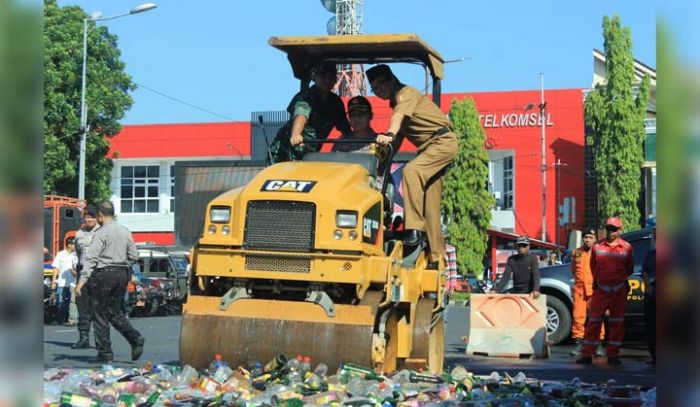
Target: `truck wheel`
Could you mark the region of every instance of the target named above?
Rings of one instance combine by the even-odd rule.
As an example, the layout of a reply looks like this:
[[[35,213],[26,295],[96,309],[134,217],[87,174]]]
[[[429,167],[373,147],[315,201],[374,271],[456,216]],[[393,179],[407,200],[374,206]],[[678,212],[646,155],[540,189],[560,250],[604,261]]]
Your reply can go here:
[[[567,306],[559,299],[553,296],[547,295],[547,313],[546,318],[547,340],[553,344],[556,345],[568,338],[572,327],[572,316]]]

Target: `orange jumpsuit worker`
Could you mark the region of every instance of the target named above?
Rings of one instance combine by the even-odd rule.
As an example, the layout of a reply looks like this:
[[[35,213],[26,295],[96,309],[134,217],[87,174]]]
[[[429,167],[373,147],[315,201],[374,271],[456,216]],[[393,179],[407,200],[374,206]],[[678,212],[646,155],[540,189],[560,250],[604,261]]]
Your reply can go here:
[[[591,268],[594,280],[589,319],[586,327],[582,350],[582,356],[576,362],[582,364],[591,364],[594,351],[599,342],[602,320],[605,312],[609,310],[609,341],[606,349],[608,365],[620,365],[619,352],[624,336],[624,318],[627,296],[629,289],[628,278],[634,271],[634,262],[632,246],[627,242],[620,238],[622,227],[622,221],[615,216],[606,220],[606,239],[592,247]]]
[[[586,317],[590,310],[590,300],[593,294],[593,278],[590,266],[591,250],[596,241],[597,232],[593,229],[585,229],[583,235],[583,245],[573,252],[572,271],[574,278],[574,283],[572,288],[573,300],[573,324],[571,334],[576,346],[571,352],[572,356],[581,357],[582,342],[584,335]],[[599,346],[596,353],[600,356],[603,356],[602,347]],[[602,326],[600,338],[601,342],[604,337],[604,326]]]

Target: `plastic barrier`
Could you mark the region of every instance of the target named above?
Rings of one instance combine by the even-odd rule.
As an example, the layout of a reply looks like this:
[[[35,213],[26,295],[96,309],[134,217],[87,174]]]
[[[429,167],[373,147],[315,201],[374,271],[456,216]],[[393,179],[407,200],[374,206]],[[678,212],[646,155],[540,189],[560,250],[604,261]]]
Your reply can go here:
[[[549,354],[546,339],[546,295],[541,295],[538,299],[534,299],[528,294],[471,294],[470,299],[470,325],[468,337],[467,354],[506,357],[531,357],[546,358]]]

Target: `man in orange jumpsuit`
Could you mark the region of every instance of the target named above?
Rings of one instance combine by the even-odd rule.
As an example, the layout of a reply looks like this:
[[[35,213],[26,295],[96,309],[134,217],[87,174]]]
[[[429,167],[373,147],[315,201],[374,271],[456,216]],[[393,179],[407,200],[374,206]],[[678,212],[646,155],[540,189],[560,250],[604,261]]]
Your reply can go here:
[[[586,317],[590,310],[590,300],[593,294],[593,278],[590,266],[591,250],[596,241],[596,232],[593,228],[584,230],[582,239],[584,244],[573,252],[573,258],[571,266],[574,279],[574,283],[572,288],[573,300],[573,324],[571,334],[576,346],[571,352],[572,356],[581,357],[582,343],[584,335]],[[604,351],[600,345],[596,353],[599,356],[604,356]],[[601,342],[604,337],[604,325],[600,336]]]
[[[613,217],[606,220],[606,239],[592,247],[591,262],[591,268],[593,276],[593,296],[591,300],[589,320],[586,326],[582,350],[582,356],[576,362],[582,364],[591,364],[593,355],[596,347],[599,343],[602,322],[605,312],[609,310],[609,339],[606,351],[608,364],[615,365],[620,365],[619,352],[624,336],[624,318],[627,296],[629,289],[628,278],[634,271],[634,262],[632,246],[620,238],[622,227],[621,219]]]

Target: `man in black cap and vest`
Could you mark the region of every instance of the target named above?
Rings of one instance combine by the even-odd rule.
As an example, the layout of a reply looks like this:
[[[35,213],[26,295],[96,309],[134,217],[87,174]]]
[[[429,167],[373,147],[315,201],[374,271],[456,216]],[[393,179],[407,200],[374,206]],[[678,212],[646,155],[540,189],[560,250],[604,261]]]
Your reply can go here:
[[[403,243],[407,246],[417,246],[422,242],[426,234],[430,249],[430,261],[428,268],[438,268],[439,259],[445,259],[445,241],[441,225],[441,208],[443,177],[447,166],[455,158],[458,147],[458,141],[452,130],[451,122],[435,103],[418,90],[400,82],[387,65],[378,65],[367,70],[366,74],[373,93],[380,98],[389,101],[393,111],[387,131],[377,136],[376,141],[381,144],[392,144],[396,152],[405,137],[417,147],[418,155],[403,168],[403,178],[404,206],[406,237]]]
[[[136,360],[140,357],[143,351],[144,339],[140,334],[131,324],[124,314],[123,304],[128,282],[131,277],[131,264],[138,260],[138,251],[135,245],[130,231],[124,227],[116,223],[114,219],[114,208],[111,202],[103,202],[98,205],[98,213],[97,220],[101,226],[95,234],[91,245],[88,251],[79,282],[76,288],[76,294],[80,296],[83,286],[87,284],[94,314],[95,336],[97,352],[97,361],[102,363],[113,361],[110,337],[110,323],[132,346],[131,359]]]

